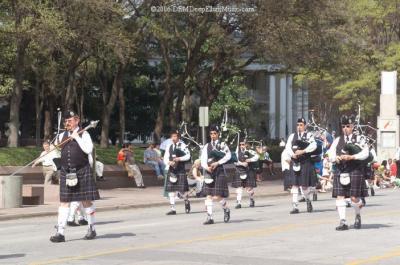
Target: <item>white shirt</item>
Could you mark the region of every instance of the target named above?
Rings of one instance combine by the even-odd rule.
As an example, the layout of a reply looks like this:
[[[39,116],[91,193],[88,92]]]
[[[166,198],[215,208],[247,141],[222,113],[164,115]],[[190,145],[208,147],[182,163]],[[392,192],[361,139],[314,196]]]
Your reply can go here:
[[[246,149],[242,150],[243,153],[247,151],[253,156],[245,160],[248,160],[250,164],[252,162],[257,162],[259,160],[259,156],[257,152],[253,150],[249,149]],[[244,163],[248,163],[246,162],[242,162],[238,161],[234,163],[235,165],[239,166],[243,166]],[[239,158],[239,154],[240,153],[236,152],[237,158]]]
[[[307,153],[310,153],[317,149],[317,144],[314,138],[310,133],[304,132],[300,135],[304,136],[302,135],[306,134],[306,140],[311,143],[303,150]],[[292,157],[294,156],[294,153],[292,149],[293,141],[295,133],[292,133],[288,138],[285,148],[286,151],[289,156]],[[297,132],[296,133],[297,135]]]
[[[368,145],[360,141],[360,137],[358,135],[357,137],[357,143],[359,143],[362,149],[362,150],[360,153],[353,155],[355,160],[364,160],[368,158],[369,154],[369,150]],[[330,148],[327,153],[328,153],[328,155],[330,162],[335,162],[336,160],[336,155],[337,151],[336,151],[338,143],[339,143],[340,137],[337,137],[333,142]],[[348,136],[351,141],[352,138],[352,134],[348,135]],[[345,143],[346,141],[346,135],[345,137]]]
[[[75,139],[80,147],[84,153],[89,154],[91,154],[93,149],[93,143],[91,139],[90,134],[86,131],[85,131],[80,135],[83,137],[77,137],[77,139]],[[58,143],[61,143],[64,135],[64,133],[62,134],[60,134],[58,139]],[[79,130],[79,127],[78,127],[76,128],[75,128],[74,132]],[[69,136],[72,134],[70,133],[67,135]]]
[[[41,163],[42,163],[42,166],[52,166],[55,171],[57,170],[56,166],[53,160],[55,158],[59,158],[60,156],[60,154],[58,150],[52,150],[56,147],[51,147],[50,150],[50,152],[45,151],[41,152],[40,157],[42,157],[35,162],[36,164]]]
[[[286,150],[285,148],[281,154],[281,163],[282,171],[289,170],[290,170],[290,163],[291,159],[290,155],[286,152]]]
[[[180,141],[177,144],[176,148],[178,148],[182,150],[185,154],[184,156],[178,158],[183,162],[190,160],[190,153],[185,143],[184,143]],[[167,149],[165,151],[164,155],[164,159],[165,169],[168,170],[169,168],[170,149],[170,147],[174,144],[172,141],[172,143],[168,145]],[[179,147],[178,145],[179,143]]]
[[[208,145],[212,144],[211,143],[207,143],[202,149],[201,156],[201,164],[202,168],[207,169],[208,167]],[[225,156],[218,161],[219,166],[220,165],[224,164],[230,160],[231,158],[231,153],[227,145],[225,144],[221,144],[221,151],[225,153]],[[215,142],[215,144],[216,146],[219,142],[217,139]]]

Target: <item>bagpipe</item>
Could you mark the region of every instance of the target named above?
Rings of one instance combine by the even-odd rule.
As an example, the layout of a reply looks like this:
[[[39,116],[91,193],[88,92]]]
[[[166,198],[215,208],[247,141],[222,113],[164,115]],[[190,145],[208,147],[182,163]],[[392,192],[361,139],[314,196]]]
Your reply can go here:
[[[181,149],[180,144],[179,142],[176,147],[172,152],[171,155],[172,159],[182,157],[186,155],[186,153],[185,151]],[[172,183],[176,183],[178,179],[178,177],[173,171],[169,170],[169,181]],[[185,162],[183,161],[181,162],[175,162],[170,166],[174,169],[177,169],[179,163],[182,163],[184,169]]]
[[[298,139],[296,140],[295,140],[292,146],[292,150],[294,153],[298,150],[303,150],[307,148],[309,146],[310,142],[305,139]],[[304,154],[292,159],[293,165],[293,170],[298,172],[299,171],[301,170],[301,165],[300,163],[304,161],[311,156],[309,155],[311,154]]]

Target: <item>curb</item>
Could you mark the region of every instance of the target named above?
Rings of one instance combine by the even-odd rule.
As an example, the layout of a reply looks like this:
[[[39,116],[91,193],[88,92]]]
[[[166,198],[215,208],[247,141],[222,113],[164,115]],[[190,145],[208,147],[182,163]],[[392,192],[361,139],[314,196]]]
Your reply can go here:
[[[156,203],[140,204],[132,204],[112,206],[105,206],[96,208],[96,212],[105,212],[122,210],[137,209],[145,208],[158,207],[168,205],[164,202],[154,202]],[[10,215],[0,216],[0,221],[5,221],[19,219],[25,219],[37,217],[41,217],[56,216],[58,211],[43,211],[45,212],[29,213],[21,213]],[[279,193],[265,194],[261,194],[256,196],[256,198],[281,197],[289,194],[286,192],[277,192]],[[203,202],[204,198],[192,198],[190,202],[197,203]],[[234,199],[228,199],[228,201],[234,201]]]

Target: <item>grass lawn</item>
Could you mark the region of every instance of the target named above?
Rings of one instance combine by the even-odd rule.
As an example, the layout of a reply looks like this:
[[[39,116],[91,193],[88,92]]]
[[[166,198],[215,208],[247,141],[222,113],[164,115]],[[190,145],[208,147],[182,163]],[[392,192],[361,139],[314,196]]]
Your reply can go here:
[[[41,148],[33,147],[27,147],[9,148],[5,147],[0,149],[0,166],[23,166],[27,164],[39,156],[42,150]],[[104,148],[96,147],[96,153],[99,160],[105,164],[116,164],[117,155],[119,148],[114,147]],[[135,147],[134,152],[136,161],[143,164],[143,155],[145,148]]]

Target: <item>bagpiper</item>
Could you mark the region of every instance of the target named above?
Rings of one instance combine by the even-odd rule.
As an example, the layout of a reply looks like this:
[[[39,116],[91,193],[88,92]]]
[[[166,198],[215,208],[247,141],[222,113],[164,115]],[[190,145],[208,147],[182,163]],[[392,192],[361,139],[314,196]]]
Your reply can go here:
[[[245,141],[240,141],[238,150],[237,151],[237,157],[238,161],[234,163],[236,171],[232,185],[232,187],[236,188],[237,199],[237,203],[235,207],[237,209],[241,208],[241,203],[243,192],[243,188],[245,188],[249,196],[249,207],[255,207],[254,194],[254,188],[257,187],[256,180],[256,171],[253,163],[258,163],[259,157],[256,151],[249,149]]]
[[[354,125],[353,126],[354,116],[341,116],[342,135],[336,138],[328,152],[328,155],[331,162],[335,163],[333,187],[332,197],[336,198],[336,207],[339,215],[340,223],[336,228],[337,231],[349,230],[346,220],[346,198],[351,198],[351,204],[355,212],[355,216],[354,229],[361,229],[361,217],[360,213],[363,206],[361,199],[362,196],[368,196],[365,193],[365,185],[364,172],[366,161],[369,156],[369,152],[368,145],[362,140],[360,136],[353,133]]]
[[[184,199],[185,205],[185,212],[189,213],[191,209],[190,206],[190,202],[188,198],[188,192],[189,188],[185,166],[185,163],[190,160],[190,153],[185,143],[180,140],[180,135],[178,131],[171,131],[170,136],[172,141],[170,145],[166,148],[164,155],[164,162],[166,165],[166,169],[168,172],[167,177],[167,181],[165,190],[168,195],[170,203],[170,210],[166,215],[176,215],[175,199],[178,193],[182,195]]]
[[[87,233],[83,239],[90,240],[96,238],[95,223],[95,206],[93,201],[100,198],[89,162],[89,156],[92,152],[93,148],[93,144],[90,135],[86,130],[82,133],[78,133],[81,129],[79,125],[80,119],[76,112],[67,110],[64,114],[65,128],[65,132],[58,137],[58,143],[66,142],[61,147],[61,164],[60,187],[60,205],[58,211],[58,222],[56,234],[50,238],[50,241],[56,243],[61,242],[65,242],[64,230],[66,225],[70,209],[70,203],[76,201],[81,201],[87,215],[88,229]],[[72,140],[66,141],[70,138]]]
[[[229,191],[226,179],[225,172],[223,165],[231,159],[231,153],[227,145],[219,140],[219,136],[220,130],[218,126],[212,125],[209,130],[211,141],[204,146],[201,153],[201,165],[204,170],[205,168],[205,183],[203,187],[206,198],[205,203],[207,214],[207,219],[203,224],[205,225],[214,224],[213,215],[213,201],[216,200],[221,204],[224,212],[224,222],[229,222],[230,218],[230,209],[228,208],[226,198],[229,198]]]
[[[290,212],[290,214],[295,214],[299,213],[298,204],[299,187],[303,190],[307,205],[307,212],[312,212],[313,209],[310,197],[317,182],[317,177],[311,157],[312,153],[317,149],[317,144],[312,134],[306,131],[306,120],[300,117],[297,121],[297,131],[289,136],[285,148],[285,152],[291,157],[292,161],[290,168],[290,172],[289,185],[291,186],[292,202],[293,209]]]

